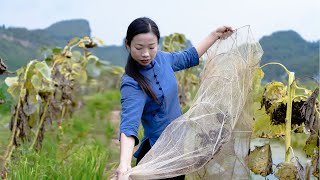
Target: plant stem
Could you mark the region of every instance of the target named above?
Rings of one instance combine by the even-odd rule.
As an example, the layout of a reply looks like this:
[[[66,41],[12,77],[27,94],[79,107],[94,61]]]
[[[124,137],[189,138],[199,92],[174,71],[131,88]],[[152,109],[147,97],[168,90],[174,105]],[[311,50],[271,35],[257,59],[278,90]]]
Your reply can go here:
[[[32,150],[37,140],[41,129],[45,118],[46,114],[50,101],[49,99],[46,104],[42,115],[40,121],[39,125],[37,130],[33,141],[32,144],[29,149],[31,150],[31,148]]]
[[[21,103],[21,102],[19,97],[19,103],[18,101],[17,109],[15,113],[15,116],[13,124],[12,132],[9,144],[8,143],[7,149],[4,156],[5,161],[7,161],[8,158],[13,145],[14,138],[16,133],[17,120],[18,118],[19,110]],[[3,163],[6,164],[6,162]]]
[[[288,91],[287,106],[286,117],[286,121],[285,140],[285,162],[289,162],[290,160],[290,156],[291,138],[291,127],[292,109],[292,102],[295,95],[295,89],[296,87],[294,79],[294,72],[289,72],[288,75],[289,75],[288,82]]]
[[[58,123],[58,127],[61,131],[62,130],[62,126],[61,125],[63,120],[65,116],[66,110],[66,106],[64,103],[62,110],[60,119]]]
[[[274,62],[269,62],[271,63],[267,63],[261,66],[260,68],[262,68],[268,65],[278,65],[282,67],[287,73],[288,74],[291,72],[289,71],[288,70],[285,66],[280,63]]]
[[[31,61],[27,66],[26,70],[25,70],[22,84],[20,88],[20,93],[18,99],[18,103],[16,109],[13,125],[12,129],[12,133],[9,144],[8,144],[6,152],[5,152],[3,165],[1,167],[5,168],[5,167],[7,163],[10,159],[14,148],[13,145],[14,139],[17,133],[16,134],[17,128],[17,123],[18,119],[19,111],[21,104],[22,98],[24,98],[25,97],[21,97],[21,93],[23,90],[25,86],[25,83],[27,79],[28,72],[30,68],[34,63],[36,61]]]
[[[294,79],[294,72],[290,72],[285,66],[280,63],[275,62],[271,62],[263,65],[259,68],[262,68],[268,65],[278,65],[282,67],[287,73],[289,77],[288,80],[288,88],[287,107],[286,116],[285,139],[285,162],[289,162],[290,161],[290,157],[291,139],[291,127],[292,109],[292,102],[294,98],[295,94],[295,89],[297,88],[296,83],[296,82]]]

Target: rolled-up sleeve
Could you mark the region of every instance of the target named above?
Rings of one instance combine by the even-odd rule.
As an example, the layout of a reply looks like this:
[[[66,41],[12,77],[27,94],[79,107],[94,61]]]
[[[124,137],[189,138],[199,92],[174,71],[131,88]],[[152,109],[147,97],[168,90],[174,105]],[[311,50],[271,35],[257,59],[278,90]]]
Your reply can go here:
[[[127,137],[132,136],[135,138],[135,145],[138,145],[139,143],[138,135],[138,131],[144,107],[146,100],[146,96],[136,81],[135,81],[131,78],[127,76],[123,76],[120,88],[121,98],[121,103],[122,107],[121,116],[120,128],[119,137],[120,138],[121,133],[124,133]]]
[[[192,47],[180,52],[171,52],[172,58],[171,65],[174,71],[177,71],[192,67],[199,64],[199,57],[197,52],[195,48],[193,47]]]

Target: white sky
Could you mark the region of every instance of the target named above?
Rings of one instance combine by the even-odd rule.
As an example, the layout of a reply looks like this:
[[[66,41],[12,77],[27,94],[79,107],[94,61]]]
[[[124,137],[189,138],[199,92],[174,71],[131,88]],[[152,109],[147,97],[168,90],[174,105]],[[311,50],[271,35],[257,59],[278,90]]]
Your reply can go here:
[[[305,39],[309,41],[316,41],[320,39],[320,0],[216,0],[159,0],[155,1],[149,0],[49,0],[0,0],[0,25],[4,24],[7,27],[25,27],[29,29],[43,29],[58,21],[82,18],[88,20],[90,24],[92,35],[103,39],[106,45],[121,45],[125,36],[127,27],[131,21],[138,17],[145,16],[149,17],[155,21],[158,25],[162,36],[175,32],[184,33],[193,43],[197,43],[211,31],[222,25],[229,25],[235,28],[245,25],[250,25],[255,38],[259,39],[263,36],[268,35],[276,31],[285,30],[293,30],[297,32]]]

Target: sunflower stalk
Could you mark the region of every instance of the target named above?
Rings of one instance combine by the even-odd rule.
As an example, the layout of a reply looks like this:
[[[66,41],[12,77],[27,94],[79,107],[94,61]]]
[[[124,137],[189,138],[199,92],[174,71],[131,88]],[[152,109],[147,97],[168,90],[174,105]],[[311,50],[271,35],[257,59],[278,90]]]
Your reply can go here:
[[[285,138],[285,162],[290,162],[290,157],[291,139],[291,127],[292,109],[292,102],[294,98],[295,94],[296,84],[294,80],[294,72],[289,72],[288,75],[289,76],[288,81],[288,87],[287,108],[286,115]]]
[[[31,147],[30,145],[30,150],[33,149],[33,148],[36,143],[41,129],[43,125],[44,120],[47,112],[50,101],[49,99],[46,104],[42,115],[40,121],[39,125],[34,138]]]
[[[290,158],[291,138],[291,129],[292,109],[292,102],[295,97],[295,91],[297,88],[294,72],[290,72],[283,64],[275,62],[271,62],[263,65],[260,67],[262,68],[269,65],[278,65],[284,69],[288,75],[288,80],[287,99],[287,105],[285,123],[285,162],[290,162]]]

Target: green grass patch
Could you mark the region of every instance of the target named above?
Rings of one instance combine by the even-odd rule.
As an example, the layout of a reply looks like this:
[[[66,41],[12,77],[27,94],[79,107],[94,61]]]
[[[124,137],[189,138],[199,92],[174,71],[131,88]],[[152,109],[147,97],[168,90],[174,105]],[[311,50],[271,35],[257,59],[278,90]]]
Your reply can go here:
[[[23,180],[44,179],[106,179],[107,177],[105,172],[105,168],[108,162],[108,152],[104,148],[99,145],[95,144],[91,144],[89,145],[84,145],[75,149],[73,153],[65,158],[61,155],[65,153],[60,151],[59,152],[59,148],[51,148],[51,151],[47,151],[45,146],[41,152],[30,151],[26,148],[21,148],[15,152],[14,157],[17,156],[11,162],[8,167],[9,172],[8,175],[8,179],[19,179]],[[50,146],[51,144],[47,144]]]
[[[62,122],[62,127],[60,130],[55,122],[50,126],[47,126],[41,150],[37,152],[34,150],[29,150],[30,143],[21,146],[14,151],[12,158],[7,167],[7,179],[20,179],[25,180],[32,179],[78,179],[82,180],[91,179],[108,179],[113,174],[113,170],[117,165],[116,161],[119,157],[119,153],[117,149],[112,149],[111,143],[111,138],[115,135],[117,127],[110,121],[110,111],[120,109],[120,94],[118,90],[110,90],[110,91],[98,93],[93,95],[84,96],[84,106],[73,114],[72,118],[66,119]],[[1,146],[1,155],[3,155],[9,140],[11,133],[5,126],[10,120],[9,114],[5,118],[0,120]]]

